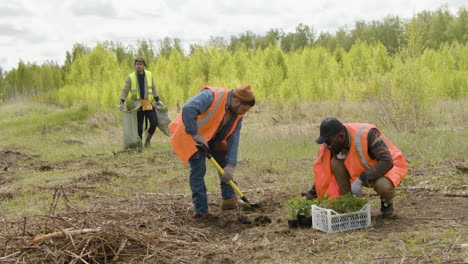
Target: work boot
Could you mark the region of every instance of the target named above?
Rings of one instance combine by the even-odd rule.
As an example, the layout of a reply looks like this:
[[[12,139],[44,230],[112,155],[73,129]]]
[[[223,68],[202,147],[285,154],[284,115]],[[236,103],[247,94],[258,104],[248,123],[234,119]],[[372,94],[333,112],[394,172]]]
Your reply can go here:
[[[231,210],[239,208],[239,206],[244,206],[244,202],[241,201],[237,198],[239,197],[231,197],[233,198],[229,198],[222,201],[222,204],[221,209],[224,210]]]
[[[148,134],[146,138],[144,146],[148,148],[149,147],[151,146],[151,143],[150,143],[152,136],[151,134]]]
[[[198,219],[206,219],[211,217],[210,213],[208,212],[198,212],[194,214],[193,217],[193,218]]]
[[[385,218],[391,217],[393,214],[393,204],[386,203],[382,201],[381,202],[381,216]]]

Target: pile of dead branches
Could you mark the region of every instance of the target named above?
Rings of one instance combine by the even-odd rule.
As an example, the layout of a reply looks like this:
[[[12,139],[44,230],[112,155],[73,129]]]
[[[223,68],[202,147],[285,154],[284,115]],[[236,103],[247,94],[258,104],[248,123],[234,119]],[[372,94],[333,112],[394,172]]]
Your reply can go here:
[[[131,197],[101,201],[90,210],[82,211],[71,205],[63,188],[56,188],[48,215],[24,217],[23,221],[10,221],[0,218],[0,263],[140,263],[147,262],[170,263],[190,263],[190,257],[202,250],[204,244],[208,242],[209,230],[195,225],[189,221],[194,221],[191,216],[189,198],[181,197],[177,198],[160,196]],[[56,213],[59,207],[63,208],[66,213]],[[182,199],[177,202],[173,199]]]

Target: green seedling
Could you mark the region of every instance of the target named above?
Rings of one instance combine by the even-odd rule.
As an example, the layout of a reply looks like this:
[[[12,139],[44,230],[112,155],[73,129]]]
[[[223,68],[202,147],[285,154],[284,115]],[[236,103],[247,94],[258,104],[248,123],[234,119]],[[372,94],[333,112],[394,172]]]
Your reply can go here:
[[[366,204],[369,202],[365,199],[361,198],[355,196],[350,193],[343,195],[330,199],[318,200],[320,201],[318,206],[319,206],[323,208],[331,209],[341,214],[344,213],[348,213],[358,211]]]
[[[344,213],[348,213],[358,211],[368,202],[366,199],[360,198],[348,193],[348,194],[336,197],[332,199],[327,199],[327,197],[322,197],[325,199],[319,199],[309,200],[305,197],[296,197],[288,200],[285,206],[289,211],[292,220],[297,220],[299,215],[307,216],[311,216],[311,206],[314,205],[324,208],[331,209],[341,214]]]
[[[311,214],[311,205],[316,204],[316,206],[319,202],[319,200],[309,200],[305,197],[294,197],[296,198],[289,199],[286,203],[285,207],[289,210],[290,214],[292,220],[297,220],[298,216],[301,215],[306,216],[310,216]]]

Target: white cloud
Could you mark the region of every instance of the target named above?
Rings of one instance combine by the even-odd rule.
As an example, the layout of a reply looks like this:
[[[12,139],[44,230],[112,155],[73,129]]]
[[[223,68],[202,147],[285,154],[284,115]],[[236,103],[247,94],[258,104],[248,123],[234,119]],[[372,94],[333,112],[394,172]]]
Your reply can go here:
[[[138,21],[142,27],[148,23],[144,23],[141,19],[159,18],[169,15],[169,9],[166,3],[162,0],[140,0],[136,2],[129,1],[125,1],[113,0],[115,6],[117,11],[118,11],[119,17]]]
[[[256,1],[246,0],[238,0],[236,1],[213,1],[213,4],[215,7],[221,14],[230,16],[245,15],[266,16],[277,16],[281,14],[281,10],[278,9],[278,7],[281,3],[281,1],[276,1],[260,0]]]
[[[93,16],[105,18],[114,18],[118,15],[111,1],[85,1],[79,0],[81,1],[77,1],[70,6],[71,13],[77,16]]]
[[[18,34],[22,34],[26,31],[14,25],[6,24],[0,24],[0,36],[13,36]]]
[[[247,31],[251,31],[257,34],[263,34],[271,28],[281,29],[287,32],[295,31],[296,26],[300,23],[313,26],[317,33],[325,31],[333,33],[341,26],[353,27],[356,20],[379,20],[388,15],[397,15],[401,18],[409,18],[414,14],[423,10],[434,10],[446,3],[453,15],[457,9],[466,5],[466,0],[396,0],[392,1],[374,0],[357,0],[353,1],[335,0],[222,0],[141,0],[136,2],[117,0],[0,0],[0,47],[2,59],[0,66],[6,68],[16,67],[18,60],[42,62],[46,60],[54,60],[61,64],[64,60],[65,52],[71,50],[74,43],[83,43],[91,47],[101,40],[117,41],[127,44],[135,44],[137,40],[146,39],[157,41],[167,36],[180,39],[185,43],[201,43],[208,40],[210,36],[221,36],[227,39],[231,36]]]
[[[1,65],[7,62],[7,59],[4,57],[0,57],[0,65]]]
[[[8,1],[10,2],[0,3],[0,17],[12,17],[27,16],[32,14],[29,10],[22,5],[22,3],[18,2]]]

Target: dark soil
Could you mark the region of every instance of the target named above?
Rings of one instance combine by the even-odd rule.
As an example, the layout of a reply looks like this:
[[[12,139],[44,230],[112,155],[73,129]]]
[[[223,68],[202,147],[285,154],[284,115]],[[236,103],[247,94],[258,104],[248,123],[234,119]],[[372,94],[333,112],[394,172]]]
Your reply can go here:
[[[47,165],[53,168],[67,168],[78,172],[76,179],[54,190],[50,210],[44,214],[15,218],[0,215],[0,262],[7,261],[14,263],[93,263],[434,263],[434,255],[443,263],[463,263],[467,259],[460,258],[462,251],[457,246],[467,242],[468,200],[463,191],[466,186],[449,193],[444,189],[435,189],[399,187],[395,201],[395,217],[382,219],[379,215],[380,199],[371,193],[368,197],[372,205],[372,228],[333,234],[328,234],[308,228],[290,229],[288,225],[289,215],[283,205],[288,199],[300,194],[301,189],[296,187],[285,187],[271,188],[266,192],[255,190],[244,190],[249,199],[263,206],[255,210],[239,210],[222,211],[219,194],[209,194],[211,217],[200,219],[193,218],[193,207],[190,195],[145,194],[141,193],[119,196],[102,193],[86,186],[124,176],[119,173],[101,166],[110,157],[103,157],[94,161],[90,158]],[[0,179],[19,177],[20,167],[37,169],[39,161],[30,160],[35,156],[13,151],[0,151],[0,165],[8,166],[11,170],[1,172]],[[57,236],[33,244],[33,239],[56,232]],[[0,188],[0,201],[14,197],[16,193],[4,192]],[[423,252],[410,248],[411,243],[421,243],[427,246]],[[88,233],[77,233],[65,236],[68,231],[95,230]],[[446,241],[445,236],[451,237],[453,232],[458,239]],[[64,208],[61,212],[54,210],[59,207]]]

